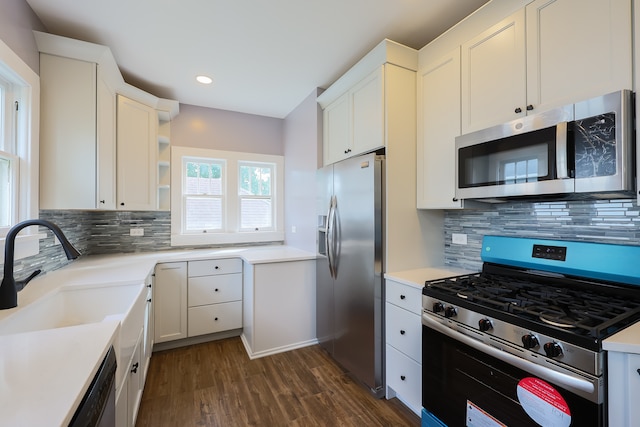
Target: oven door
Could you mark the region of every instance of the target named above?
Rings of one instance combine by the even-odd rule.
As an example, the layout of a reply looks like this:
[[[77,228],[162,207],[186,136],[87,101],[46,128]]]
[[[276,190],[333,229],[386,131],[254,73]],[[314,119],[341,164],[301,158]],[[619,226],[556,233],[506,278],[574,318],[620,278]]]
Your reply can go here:
[[[602,402],[594,402],[583,396],[589,386],[578,377],[576,381],[561,379],[558,383],[548,380],[556,374],[542,378],[538,375],[497,358],[476,348],[471,339],[455,331],[450,332],[462,336],[462,341],[448,336],[449,332],[444,330],[440,332],[436,329],[447,328],[436,321],[426,322],[435,328],[427,327],[423,315],[422,368],[422,404],[428,414],[422,426],[490,426],[494,427],[511,426],[525,427],[530,426],[560,427],[575,426],[605,426],[605,408]],[[571,391],[574,386],[584,389]],[[480,348],[486,344],[478,343]]]

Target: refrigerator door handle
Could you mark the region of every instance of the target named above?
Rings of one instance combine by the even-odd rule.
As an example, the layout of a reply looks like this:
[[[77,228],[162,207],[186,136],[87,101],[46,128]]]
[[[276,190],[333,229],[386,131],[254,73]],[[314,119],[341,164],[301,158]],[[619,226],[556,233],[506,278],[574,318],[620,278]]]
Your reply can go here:
[[[335,278],[333,263],[333,255],[332,251],[333,241],[333,229],[334,203],[336,197],[332,196],[330,202],[329,208],[327,216],[327,223],[325,237],[325,245],[327,254],[327,258],[331,277]]]

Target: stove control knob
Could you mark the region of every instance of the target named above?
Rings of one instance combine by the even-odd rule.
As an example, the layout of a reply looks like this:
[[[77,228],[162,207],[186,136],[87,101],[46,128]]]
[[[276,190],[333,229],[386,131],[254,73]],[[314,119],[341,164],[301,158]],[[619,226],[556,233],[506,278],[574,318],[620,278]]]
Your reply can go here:
[[[443,311],[444,311],[444,306],[441,302],[437,302],[433,304],[433,312],[435,313],[439,313]]]
[[[457,314],[457,310],[452,306],[447,306],[444,311],[444,315],[446,318],[450,318],[456,316]]]
[[[560,344],[559,344],[555,342],[549,342],[545,344],[544,345],[544,350],[547,356],[548,357],[552,358],[562,356],[563,353]]]
[[[539,342],[536,336],[532,334],[527,334],[522,336],[522,342],[525,349],[529,349],[536,348],[539,346]]]
[[[485,332],[490,330],[494,328],[493,327],[492,323],[489,319],[485,318],[481,319],[480,319],[478,323],[479,329],[481,332]]]

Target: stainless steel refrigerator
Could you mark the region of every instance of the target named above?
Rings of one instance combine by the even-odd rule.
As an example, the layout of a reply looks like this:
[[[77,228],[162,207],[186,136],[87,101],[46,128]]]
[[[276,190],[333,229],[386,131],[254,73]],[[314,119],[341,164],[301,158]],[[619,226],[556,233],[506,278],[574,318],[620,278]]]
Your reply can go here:
[[[322,347],[331,354],[338,363],[372,391],[376,396],[381,397],[384,391],[384,356],[383,333],[384,318],[383,289],[383,251],[384,157],[372,154],[345,160],[318,170],[317,174],[318,194],[317,212],[318,224],[316,283],[317,295],[317,336]]]

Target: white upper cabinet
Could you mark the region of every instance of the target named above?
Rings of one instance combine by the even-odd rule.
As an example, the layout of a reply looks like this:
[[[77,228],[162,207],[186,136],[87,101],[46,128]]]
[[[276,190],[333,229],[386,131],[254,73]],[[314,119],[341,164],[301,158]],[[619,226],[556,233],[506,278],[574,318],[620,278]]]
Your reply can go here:
[[[458,47],[443,57],[420,65],[418,72],[418,103],[417,180],[417,208],[441,209],[462,208],[462,201],[455,199],[455,137],[460,135],[460,48]]]
[[[318,97],[318,102],[323,109],[323,161],[326,166],[349,157],[377,150],[388,145],[389,131],[389,111],[406,111],[406,107],[397,105],[396,92],[404,93],[408,81],[415,86],[415,76],[414,72],[417,68],[417,51],[389,40],[384,40]],[[398,72],[398,67],[411,72],[407,73]],[[416,102],[414,98],[403,102]]]
[[[157,187],[156,183],[157,169],[157,154],[158,146],[157,133],[158,119],[156,110],[137,101],[118,95],[117,118],[117,208],[125,210],[157,210]]]
[[[108,47],[36,31],[34,34],[40,55],[41,109],[40,152],[40,209],[100,209],[153,210],[169,208],[170,132],[169,122],[178,112],[178,101],[161,99],[125,83]],[[159,121],[161,130],[158,137]]]
[[[40,59],[41,103],[40,173],[40,208],[45,209],[113,209],[115,205],[114,171],[115,157],[115,94],[102,79],[100,67],[95,63],[51,55],[42,53]]]
[[[631,0],[535,0],[490,28],[462,44],[462,134],[513,120],[524,115],[539,112],[622,89],[632,89],[632,33]]]
[[[358,154],[369,152],[384,146],[384,66],[381,66],[326,107],[323,114],[324,122],[324,154],[325,164],[333,163]]]
[[[523,8],[462,45],[462,73],[461,77],[462,109],[462,134],[515,119],[525,114],[526,106],[526,74],[525,21],[525,11]]]
[[[526,6],[527,50],[527,102],[534,107],[534,111],[541,111],[623,89],[632,89],[632,15],[631,0],[537,0]]]

